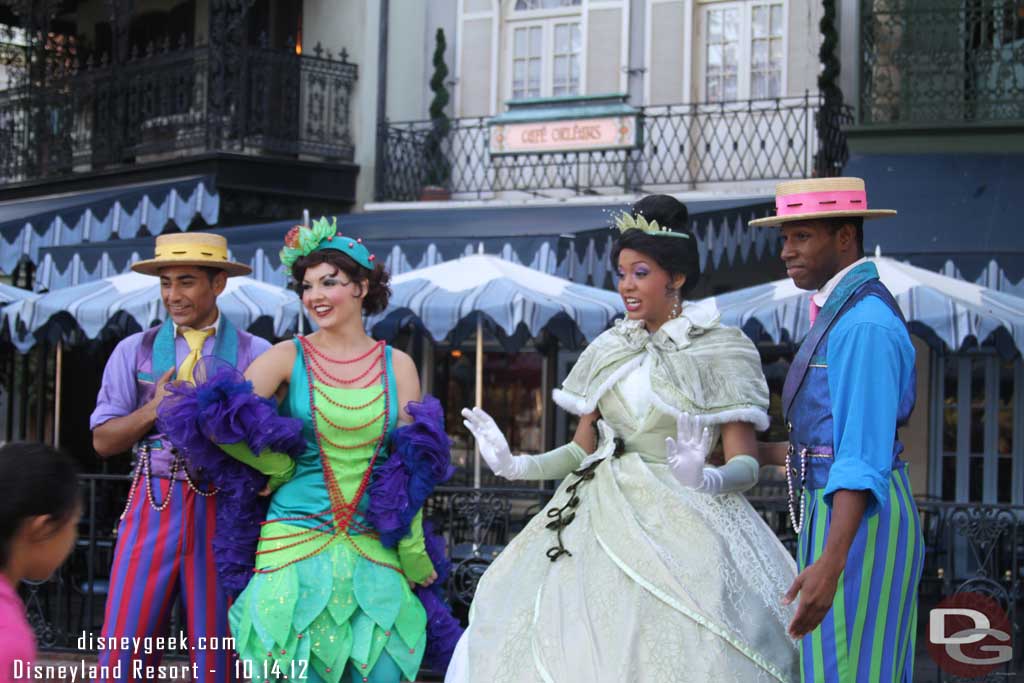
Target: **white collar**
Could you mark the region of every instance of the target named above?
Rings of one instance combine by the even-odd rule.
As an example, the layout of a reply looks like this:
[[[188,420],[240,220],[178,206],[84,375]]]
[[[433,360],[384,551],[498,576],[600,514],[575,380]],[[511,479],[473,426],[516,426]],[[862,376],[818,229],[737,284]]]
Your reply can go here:
[[[836,287],[849,271],[862,264],[868,261],[866,255],[840,271],[831,278],[825,285],[812,295],[812,299],[817,306],[824,307],[827,300]]]
[[[715,308],[687,301],[683,306],[681,314],[676,318],[668,321],[660,328],[678,345],[683,348],[689,344],[689,338],[692,334],[716,327],[720,321],[720,315]]]
[[[219,332],[222,318],[217,308],[217,317],[213,324],[206,326],[201,330],[213,329],[215,337]],[[183,331],[193,329],[187,326],[179,326],[175,323],[171,323],[174,325],[174,336],[176,337],[183,333]]]
[[[651,337],[656,338],[666,337],[674,342],[680,348],[684,348],[690,344],[690,337],[700,334],[709,329],[719,326],[720,322],[720,314],[716,308],[691,302],[685,302],[680,316],[667,321],[652,335],[646,328],[643,320],[637,319],[622,318],[617,320],[614,327],[621,335],[639,341],[641,346]]]

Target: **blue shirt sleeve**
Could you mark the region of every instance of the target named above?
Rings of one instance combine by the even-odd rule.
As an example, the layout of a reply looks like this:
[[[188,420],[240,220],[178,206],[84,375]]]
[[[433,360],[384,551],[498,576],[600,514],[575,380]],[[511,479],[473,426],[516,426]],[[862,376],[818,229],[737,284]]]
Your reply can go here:
[[[836,325],[829,337],[827,355],[829,389],[832,403],[834,438],[834,461],[825,490],[825,501],[830,506],[836,490],[861,490],[870,493],[866,513],[869,517],[888,504],[891,469],[899,400],[912,378],[914,351],[903,323],[877,297],[868,297],[848,312]]]

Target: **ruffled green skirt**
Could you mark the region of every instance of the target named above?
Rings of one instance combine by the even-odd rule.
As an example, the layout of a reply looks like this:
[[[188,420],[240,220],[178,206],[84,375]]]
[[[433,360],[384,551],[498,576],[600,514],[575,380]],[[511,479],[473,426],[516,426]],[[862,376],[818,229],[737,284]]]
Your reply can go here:
[[[426,644],[426,613],[402,574],[366,558],[352,546],[356,542],[363,554],[376,561],[398,566],[397,553],[369,537],[357,536],[350,539],[341,536],[321,552],[270,573],[256,573],[230,609],[229,621],[244,671],[251,671],[253,680],[302,677],[338,683],[348,663],[368,678],[383,652],[388,653],[408,680],[415,680]],[[329,536],[323,535],[294,548],[278,549],[306,536],[259,542],[261,550],[277,550],[257,556],[257,569],[278,567],[321,546]],[[302,528],[277,522],[264,526],[262,537],[278,537],[303,532]]]

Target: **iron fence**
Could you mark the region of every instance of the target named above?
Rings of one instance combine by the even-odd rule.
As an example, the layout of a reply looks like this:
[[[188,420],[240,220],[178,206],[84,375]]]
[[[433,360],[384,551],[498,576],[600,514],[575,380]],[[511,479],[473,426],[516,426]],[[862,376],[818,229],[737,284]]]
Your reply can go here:
[[[847,158],[846,142],[840,126],[853,122],[850,107],[824,107],[821,97],[808,95],[791,98],[640,107],[642,143],[638,149],[492,156],[489,152],[489,118],[456,118],[438,143],[438,127],[429,120],[384,124],[380,132],[383,150],[381,180],[376,191],[378,201],[408,201],[418,199],[426,185],[442,185],[456,197],[485,198],[506,190],[541,194],[547,191],[567,191],[578,195],[615,191],[644,191],[661,186],[692,185],[696,183],[776,179],[837,175]]]
[[[92,171],[108,167],[218,151],[265,155],[310,156],[336,161],[350,161],[354,158],[350,105],[358,70],[343,50],[336,56],[318,46],[310,53],[298,54],[295,49],[275,49],[263,46],[235,48],[230,70],[219,48],[186,46],[183,39],[176,48],[169,43],[132,51],[120,63],[92,55],[84,58],[65,44],[60,52],[50,45],[42,51],[47,61],[58,63],[41,76],[31,73],[26,52],[39,41],[30,41],[23,49],[8,44],[0,53],[0,67],[7,85],[0,93],[0,181],[9,182]]]
[[[919,593],[919,614],[924,615],[944,597],[971,590],[989,596],[1005,610],[1012,624],[1016,658],[1005,671],[1024,665],[1024,648],[1020,648],[1022,604],[1024,600],[1024,506],[953,503],[918,499],[925,542],[925,569]],[[65,565],[48,581],[24,584],[22,592],[41,647],[49,650],[76,649],[80,637],[100,633],[116,534],[115,529],[131,482],[125,475],[87,475],[82,478],[84,510],[78,543]],[[446,539],[454,567],[446,589],[457,615],[465,619],[479,578],[502,549],[552,497],[551,489],[440,487],[427,502],[424,515]],[[790,551],[796,553],[796,538],[789,524],[786,500],[776,483],[769,482],[754,490],[747,499]],[[927,629],[927,618],[919,619],[919,628]]]
[[[860,119],[863,124],[953,124],[1024,120],[1024,17],[1019,0],[887,0],[861,3],[861,82]]]

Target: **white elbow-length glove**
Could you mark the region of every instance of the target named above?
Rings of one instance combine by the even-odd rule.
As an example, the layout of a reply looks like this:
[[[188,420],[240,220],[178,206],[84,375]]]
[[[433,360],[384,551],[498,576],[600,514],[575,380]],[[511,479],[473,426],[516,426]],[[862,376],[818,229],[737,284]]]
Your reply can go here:
[[[481,409],[476,407],[472,409],[466,408],[461,411],[466,428],[472,433],[478,444],[481,456],[495,475],[511,480],[538,480],[563,478],[575,470],[587,455],[583,448],[574,442],[540,455],[513,455],[506,439],[491,416]]]
[[[677,419],[677,438],[666,438],[667,461],[671,472],[683,486],[708,494],[716,494],[746,491],[757,483],[759,476],[759,463],[750,455],[736,455],[720,468],[704,465],[712,444],[712,434],[705,421],[700,417],[683,413]]]

